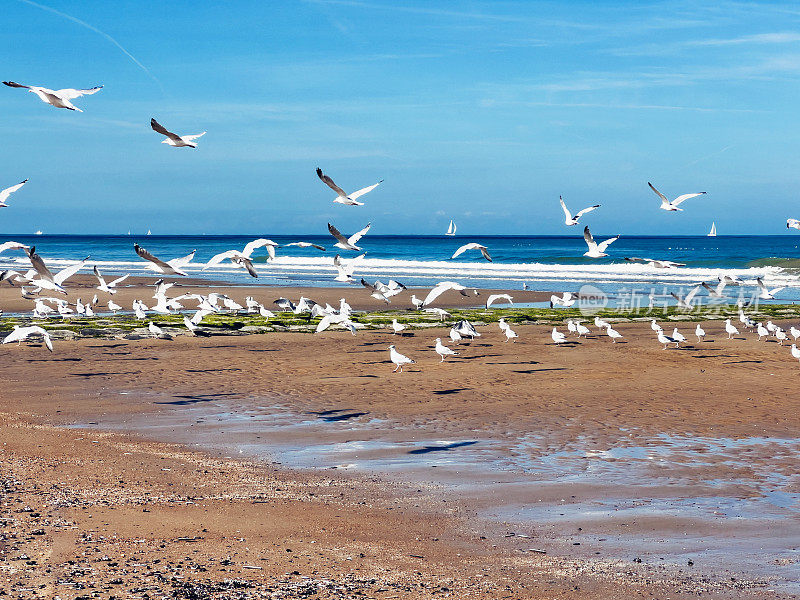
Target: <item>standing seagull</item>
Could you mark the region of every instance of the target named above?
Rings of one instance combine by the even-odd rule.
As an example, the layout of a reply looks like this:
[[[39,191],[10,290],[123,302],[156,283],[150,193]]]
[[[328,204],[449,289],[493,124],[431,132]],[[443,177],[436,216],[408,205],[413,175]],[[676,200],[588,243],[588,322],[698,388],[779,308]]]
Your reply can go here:
[[[468,243],[458,248],[452,256],[451,258],[455,258],[464,252],[468,250],[478,249],[487,261],[492,262],[492,259],[488,252],[488,247],[475,243]]]
[[[321,181],[337,193],[337,197],[332,201],[334,202],[346,205],[355,206],[360,206],[364,204],[363,202],[358,202],[357,198],[371,191],[383,182],[382,180],[375,184],[361,189],[355,192],[348,194],[341,188],[328,176],[324,174],[320,168],[316,168],[316,172]]]
[[[729,317],[725,322],[725,330],[728,335],[727,339],[731,339],[733,335],[740,334],[737,328],[731,324],[731,320]]]
[[[371,222],[361,230],[353,234],[349,238],[345,238],[336,227],[329,223],[328,224],[328,229],[331,235],[337,239],[336,247],[347,250],[359,251],[362,249],[355,245],[369,230],[371,226]]]
[[[82,110],[74,106],[70,101],[85,95],[92,95],[99,91],[104,86],[99,86],[88,89],[73,89],[69,88],[57,90],[53,90],[38,86],[30,86],[24,85],[10,81],[2,81],[6,86],[26,89],[30,92],[36,94],[42,101],[51,105],[57,108],[63,108],[74,111],[83,112]]]
[[[706,334],[705,330],[701,327],[699,323],[698,323],[696,327],[695,333],[696,337],[697,335],[698,343],[702,341]]]
[[[393,372],[397,372],[398,368],[402,374],[402,366],[405,364],[414,364],[415,361],[403,355],[396,350],[394,345],[390,345],[388,349],[389,349],[391,362],[395,364],[396,366]]]
[[[441,343],[441,338],[436,338],[436,342],[435,349],[436,353],[440,355],[441,358],[440,362],[444,362],[445,356],[458,356],[458,353]]]
[[[608,336],[612,339],[612,343],[616,343],[617,338],[618,339],[622,339],[623,337],[620,333],[613,329],[610,324],[607,326],[607,330],[606,332]]]
[[[21,182],[13,186],[3,189],[0,193],[0,208],[4,207],[8,207],[7,200],[11,194],[17,191],[27,183],[28,179],[26,179]]]
[[[688,199],[696,197],[707,193],[706,192],[692,193],[679,196],[672,201],[670,201],[649,182],[648,185],[661,199],[661,204],[659,208],[668,211],[682,211],[682,209],[677,206]]]
[[[558,332],[556,327],[554,327],[551,333],[551,337],[554,343],[557,345],[566,341],[566,337],[564,333]]]
[[[580,211],[573,216],[566,206],[564,202],[562,197],[560,195],[559,199],[560,203],[565,215],[565,224],[568,226],[572,226],[577,225],[580,217],[584,214],[594,210],[602,205],[594,205],[586,208]]]
[[[142,258],[154,264],[152,269],[165,274],[173,274],[183,276],[187,275],[182,269],[190,263],[195,253],[194,249],[188,256],[173,259],[169,261],[164,261],[156,257],[136,243],[135,242],[134,247],[135,252]]]
[[[174,147],[187,147],[196,148],[197,146],[195,140],[205,135],[206,131],[199,134],[180,136],[169,131],[161,125],[153,118],[151,118],[151,128],[158,133],[166,136],[162,143],[168,144]]]
[[[583,255],[592,258],[598,258],[608,256],[605,252],[609,245],[621,237],[618,235],[612,238],[606,240],[599,244],[596,243],[590,231],[587,225],[584,230],[584,238],[589,250]]]

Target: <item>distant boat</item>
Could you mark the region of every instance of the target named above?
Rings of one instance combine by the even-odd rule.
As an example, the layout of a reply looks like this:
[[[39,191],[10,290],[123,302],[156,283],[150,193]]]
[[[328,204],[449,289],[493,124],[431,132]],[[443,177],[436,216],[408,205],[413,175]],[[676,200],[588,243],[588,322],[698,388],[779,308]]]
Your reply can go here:
[[[41,230],[37,230],[35,233],[35,235],[43,235],[43,232]]]
[[[456,232],[456,226],[453,220],[451,218],[446,234],[448,236],[455,236]]]
[[[716,237],[717,235],[716,229],[715,222],[712,222],[712,225],[710,231],[707,235],[709,237]]]

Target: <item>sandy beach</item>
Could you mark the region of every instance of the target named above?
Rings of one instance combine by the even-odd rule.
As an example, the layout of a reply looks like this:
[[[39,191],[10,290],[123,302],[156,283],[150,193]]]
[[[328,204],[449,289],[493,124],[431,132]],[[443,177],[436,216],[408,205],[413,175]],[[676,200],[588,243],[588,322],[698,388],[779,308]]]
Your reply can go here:
[[[572,598],[670,597],[775,598],[793,591],[780,585],[796,568],[797,510],[739,518],[734,511],[764,512],[766,492],[797,493],[798,396],[787,392],[799,366],[777,342],[756,342],[754,334],[726,340],[721,321],[704,323],[710,337],[702,343],[662,351],[647,323],[620,323],[621,344],[596,335],[556,347],[546,325],[519,324],[517,343],[505,343],[495,323],[480,327],[481,338],[454,347],[461,354],[442,364],[432,348],[434,338],[447,336],[447,328],[414,330],[400,337],[387,331],[296,333],[200,338],[60,341],[51,355],[39,344],[4,347],[0,357],[4,504],[0,548],[0,581],[24,598],[91,597],[89,590],[119,597],[271,597],[266,592],[323,597],[423,597]],[[265,298],[305,294],[321,303],[336,298],[339,290],[284,290],[269,288],[252,292]],[[392,343],[417,362],[394,375],[386,347]],[[654,464],[638,458],[639,449],[661,452],[665,444],[674,446]],[[593,518],[589,508],[611,503],[611,514]],[[592,458],[601,475],[586,479]],[[764,553],[753,555],[744,547],[760,543]],[[670,510],[658,510],[656,499],[672,503]],[[322,444],[330,454],[313,453]]]

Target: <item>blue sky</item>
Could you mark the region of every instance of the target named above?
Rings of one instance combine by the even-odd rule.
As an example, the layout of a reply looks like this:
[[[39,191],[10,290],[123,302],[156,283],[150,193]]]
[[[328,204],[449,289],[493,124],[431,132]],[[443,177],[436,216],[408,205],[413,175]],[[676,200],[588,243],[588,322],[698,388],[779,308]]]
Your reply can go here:
[[[598,202],[604,206],[584,219],[599,234],[704,234],[714,219],[720,233],[784,233],[786,217],[800,218],[795,181],[800,177],[800,85],[800,8],[790,3],[712,2],[404,2],[325,0],[289,2],[100,2],[3,0],[4,35],[0,39],[0,79],[55,88],[105,86],[101,93],[75,101],[85,113],[55,109],[19,89],[0,88],[0,188],[30,177],[30,181],[0,213],[0,232],[119,233],[152,229],[153,233],[325,233],[329,219],[345,232],[373,221],[373,233],[441,233],[453,217],[461,233],[568,234],[557,200],[560,193],[573,210]],[[350,191],[386,179],[359,208],[331,204],[333,195],[313,174],[317,165]],[[152,116],[177,133],[208,131],[197,150],[168,148],[148,125]],[[707,190],[707,197],[686,201],[684,213],[661,212],[647,180],[669,196]],[[89,28],[41,6],[85,22]]]

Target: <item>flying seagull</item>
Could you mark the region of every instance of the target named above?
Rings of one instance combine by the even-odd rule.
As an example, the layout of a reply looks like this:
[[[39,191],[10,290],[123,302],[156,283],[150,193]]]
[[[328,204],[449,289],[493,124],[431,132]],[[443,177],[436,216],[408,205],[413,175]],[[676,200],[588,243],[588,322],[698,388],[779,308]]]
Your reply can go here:
[[[6,250],[14,250],[19,249],[26,250],[30,247],[28,246],[17,242],[10,241],[0,244],[0,254]]]
[[[96,264],[93,268],[93,272],[98,281],[98,285],[96,289],[111,294],[117,293],[116,286],[130,276],[130,273],[111,281],[107,283],[98,270]]]
[[[54,275],[47,267],[41,257],[35,251],[37,247],[33,246],[26,251],[32,266],[38,275],[39,279],[32,279],[30,283],[40,289],[47,289],[67,294],[62,285],[65,281],[79,271],[84,265],[88,257],[79,262],[64,268]]]
[[[605,252],[609,245],[618,239],[619,239],[620,235],[606,240],[599,244],[596,243],[587,225],[584,230],[584,238],[588,247],[588,251],[584,253],[584,256],[596,258],[608,256]]]
[[[508,304],[513,305],[512,297],[508,294],[493,294],[488,297],[486,303],[487,310],[491,305],[493,303],[498,300],[506,300]]]
[[[565,224],[568,226],[572,226],[577,225],[580,217],[584,214],[594,210],[602,205],[594,205],[586,208],[580,211],[573,216],[566,206],[564,202],[562,197],[560,195],[559,199],[560,203],[565,215]]]
[[[28,179],[26,179],[21,182],[13,186],[3,189],[0,193],[0,208],[4,207],[8,207],[7,200],[11,194],[17,191],[21,188],[27,183]]]
[[[161,142],[176,147],[188,147],[195,148],[198,146],[194,141],[206,134],[205,131],[199,134],[188,135],[180,136],[169,131],[161,125],[153,118],[151,118],[151,128],[155,131],[167,137]]]
[[[156,257],[136,243],[135,242],[134,249],[137,255],[153,264],[152,269],[165,274],[173,274],[183,276],[187,275],[182,269],[190,263],[195,253],[195,249],[185,257],[176,258],[166,262]]]
[[[492,262],[492,259],[488,252],[488,247],[475,243],[468,243],[458,248],[452,256],[451,258],[455,258],[463,253],[468,250],[478,249],[487,261]]]
[[[308,242],[301,241],[299,242],[294,242],[283,245],[286,247],[291,246],[295,246],[303,248],[312,247],[321,251],[326,251],[325,247],[320,245]]]
[[[321,181],[337,193],[337,197],[332,201],[334,202],[350,206],[363,205],[363,202],[357,201],[357,198],[371,191],[383,182],[382,180],[375,184],[361,189],[355,192],[348,194],[341,188],[328,176],[324,174],[320,168],[316,168],[316,172]]]
[[[333,265],[337,270],[337,276],[333,279],[336,281],[349,283],[353,283],[353,273],[356,266],[364,257],[366,253],[364,253],[344,263],[338,254],[333,258]]]
[[[463,285],[450,281],[445,281],[439,283],[430,291],[422,302],[421,306],[426,306],[430,304],[439,296],[447,290],[455,290],[463,293],[466,289]]]
[[[360,251],[362,249],[355,245],[369,230],[371,226],[371,222],[361,230],[353,234],[349,238],[345,238],[336,227],[329,223],[328,224],[328,229],[332,236],[337,239],[336,247],[346,250]]]
[[[568,308],[574,305],[578,298],[578,294],[570,292],[563,292],[561,297],[555,295],[551,295],[550,302],[550,309],[554,308],[555,305],[559,305]]]
[[[15,341],[19,343],[32,335],[41,335],[47,348],[51,352],[53,352],[53,347],[49,333],[44,328],[37,326],[31,326],[21,327],[15,324],[13,329],[3,340],[2,344],[10,343]]]
[[[800,220],[790,218],[789,220],[788,218],[786,224],[787,228],[794,228],[800,230]]]
[[[69,88],[58,90],[53,90],[38,86],[29,86],[10,81],[3,81],[2,83],[10,87],[27,89],[28,91],[37,95],[42,101],[51,105],[57,108],[63,108],[74,111],[83,112],[82,110],[74,106],[70,101],[85,95],[92,95],[99,91],[104,86],[99,86],[88,89],[73,89]]]
[[[693,307],[692,301],[703,285],[701,284],[696,286],[689,291],[685,296],[681,296],[672,292],[670,294],[677,302],[678,307],[684,309],[691,310]]]
[[[761,278],[755,279],[760,291],[759,296],[760,299],[774,299],[774,294],[782,290],[785,286],[774,288],[770,290],[766,288]]]
[[[672,201],[670,201],[649,182],[648,185],[661,199],[661,204],[659,208],[668,211],[682,211],[682,209],[677,206],[688,199],[696,197],[707,193],[706,192],[692,193],[679,196]]]
[[[684,263],[680,263],[667,260],[659,260],[647,258],[629,257],[625,257],[624,260],[630,262],[642,263],[655,268],[668,269],[687,265]]]
[[[276,257],[275,248],[279,245],[270,239],[260,238],[247,243],[241,252],[236,250],[230,250],[214,255],[201,270],[205,270],[222,262],[229,258],[233,263],[245,268],[251,276],[257,278],[258,276],[251,259],[252,254],[257,248],[266,247],[269,259],[272,260]]]

